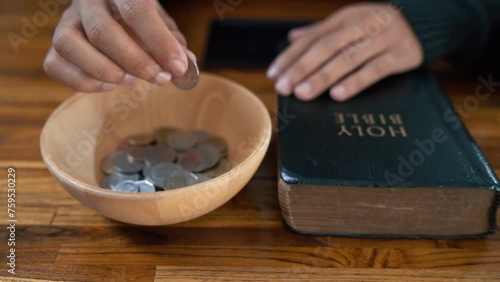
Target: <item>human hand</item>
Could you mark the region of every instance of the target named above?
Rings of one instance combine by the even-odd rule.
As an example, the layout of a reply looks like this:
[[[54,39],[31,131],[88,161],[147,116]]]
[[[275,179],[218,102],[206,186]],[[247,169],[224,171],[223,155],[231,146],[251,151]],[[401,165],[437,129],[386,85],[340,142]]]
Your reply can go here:
[[[111,90],[118,84],[131,84],[137,77],[159,85],[167,84],[173,76],[177,77],[183,75],[187,69],[187,55],[195,61],[195,55],[186,48],[186,40],[171,17],[164,10],[156,0],[73,0],[71,4],[63,14],[55,32],[52,45],[44,61],[44,69],[49,76],[70,86],[79,91],[90,92]]]
[[[344,101],[351,98],[374,83],[390,75],[405,72],[420,66],[423,60],[423,51],[420,43],[401,11],[392,5],[379,3],[362,3],[348,6],[334,13],[324,20],[309,26],[295,29],[290,31],[289,36],[290,46],[278,56],[269,68],[267,74],[269,78],[276,80],[275,85],[276,91],[281,95],[289,95],[293,92],[297,98],[306,101],[314,99],[329,88],[330,97],[337,101]]]

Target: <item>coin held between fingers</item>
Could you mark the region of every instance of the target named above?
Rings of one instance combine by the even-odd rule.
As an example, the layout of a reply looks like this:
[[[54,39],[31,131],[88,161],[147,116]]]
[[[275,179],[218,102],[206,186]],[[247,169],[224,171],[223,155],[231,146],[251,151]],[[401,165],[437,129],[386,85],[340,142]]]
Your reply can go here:
[[[183,76],[179,77],[175,77],[171,79],[172,83],[178,88],[180,89],[187,90],[194,88],[197,84],[198,83],[200,74],[199,73],[199,69],[195,61],[190,58],[188,58],[188,67],[186,71]]]
[[[176,59],[172,61],[169,66],[170,71],[175,75],[175,74],[179,75],[180,74],[184,74],[189,66],[189,61],[187,66],[181,61]]]
[[[159,85],[165,85],[169,83],[171,79],[171,74],[164,72],[160,72],[155,78],[155,83]]]

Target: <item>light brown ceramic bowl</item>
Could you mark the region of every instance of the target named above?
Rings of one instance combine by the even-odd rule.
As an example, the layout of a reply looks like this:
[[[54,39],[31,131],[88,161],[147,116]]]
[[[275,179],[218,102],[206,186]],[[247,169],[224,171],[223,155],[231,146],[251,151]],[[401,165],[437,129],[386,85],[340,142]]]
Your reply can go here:
[[[265,154],[270,141],[272,128],[269,115],[263,103],[249,90],[229,80],[212,75],[203,73],[199,83],[194,89],[188,91],[178,90],[172,85],[159,87],[141,81],[133,86],[119,88],[109,93],[78,93],[66,100],[53,112],[43,128],[40,143],[42,156],[49,170],[68,193],[85,205],[105,216],[118,221],[141,225],[164,225],[178,223],[199,217],[221,206],[241,190],[255,173]],[[225,174],[203,183],[175,190],[152,193],[131,193],[117,192],[101,188],[99,184],[103,177],[98,166],[104,157],[116,151],[120,143],[132,134],[151,132],[161,126],[172,126],[185,130],[201,129],[224,138],[228,144],[228,156],[233,168]]]

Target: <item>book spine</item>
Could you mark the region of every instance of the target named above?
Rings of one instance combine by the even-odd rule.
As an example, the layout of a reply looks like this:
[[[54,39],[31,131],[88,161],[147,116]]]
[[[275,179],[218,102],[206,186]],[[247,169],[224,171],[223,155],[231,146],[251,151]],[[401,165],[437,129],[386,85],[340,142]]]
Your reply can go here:
[[[481,150],[467,130],[461,118],[453,107],[451,102],[446,95],[435,75],[429,72],[427,75],[436,83],[430,83],[427,85],[433,85],[430,87],[435,87],[439,89],[431,89],[426,93],[444,93],[441,95],[433,95],[433,99],[436,101],[435,105],[439,106],[439,111],[443,113],[443,117],[444,122],[450,124],[452,131],[456,139],[465,141],[471,146],[467,146],[463,149],[471,163],[476,169],[485,171],[494,181],[494,185],[491,187],[485,187],[485,189],[494,189],[496,192],[496,196],[495,201],[491,208],[490,215],[490,224],[489,233],[493,235],[496,231],[497,212],[500,202],[500,184],[498,179]]]

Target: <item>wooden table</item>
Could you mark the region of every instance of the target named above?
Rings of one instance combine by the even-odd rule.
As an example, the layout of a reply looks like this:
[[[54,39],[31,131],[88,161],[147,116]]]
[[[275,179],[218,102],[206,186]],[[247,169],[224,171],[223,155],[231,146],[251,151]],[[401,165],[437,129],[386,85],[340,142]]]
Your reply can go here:
[[[41,10],[34,1],[0,1],[0,158],[1,198],[0,220],[2,232],[0,238],[1,275],[6,279],[23,278],[62,280],[142,281],[155,279],[169,281],[182,278],[272,280],[294,279],[307,281],[316,279],[321,280],[437,281],[478,280],[500,281],[500,235],[495,235],[483,240],[441,240],[359,239],[328,236],[305,236],[292,233],[283,227],[277,196],[276,142],[274,137],[265,160],[255,176],[239,194],[224,206],[201,218],[175,226],[157,227],[137,227],[109,220],[82,205],[67,194],[47,171],[39,152],[39,139],[41,128],[51,112],[65,99],[72,95],[72,90],[45,77],[41,65],[59,16],[52,18],[15,54],[5,35],[9,32],[21,33],[22,17],[30,18]],[[345,3],[341,1],[262,1],[244,1],[233,10],[225,13],[224,17],[243,17],[283,19],[320,19]],[[463,120],[498,175],[500,168],[500,94],[495,93]],[[174,16],[187,37],[192,49],[202,61],[210,21],[217,16],[211,1],[171,1],[169,10]],[[7,273],[6,194],[7,170],[15,166],[17,174],[16,276]],[[264,70],[219,69],[213,72],[239,82],[258,94],[275,118],[275,97],[272,85],[265,77]],[[445,66],[437,66],[437,71],[444,88],[454,103],[462,104],[480,82],[475,78],[462,75]]]

